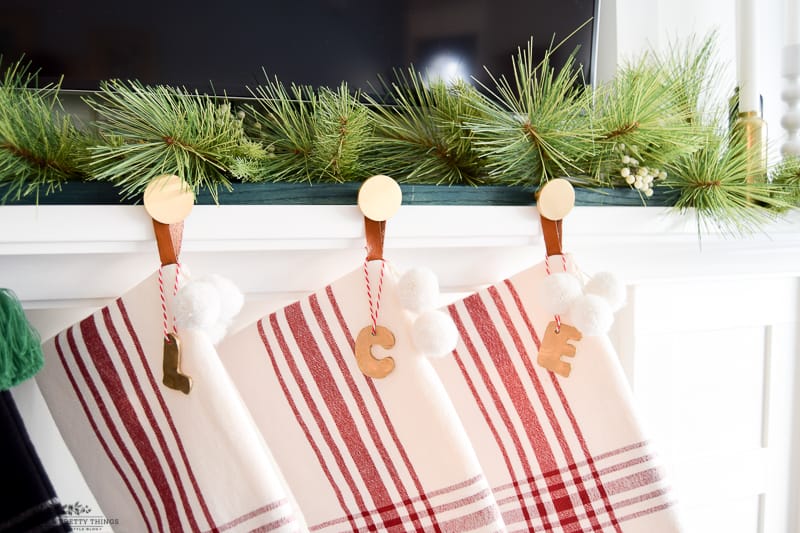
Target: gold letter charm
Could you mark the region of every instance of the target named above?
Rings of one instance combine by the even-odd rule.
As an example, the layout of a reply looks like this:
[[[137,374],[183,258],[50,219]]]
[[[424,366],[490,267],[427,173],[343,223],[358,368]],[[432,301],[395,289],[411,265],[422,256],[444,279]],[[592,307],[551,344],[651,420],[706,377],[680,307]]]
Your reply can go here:
[[[546,328],[543,339],[540,345],[537,360],[538,364],[543,367],[564,377],[568,377],[571,371],[571,365],[561,360],[561,356],[574,357],[576,353],[576,347],[567,341],[573,340],[577,341],[581,340],[582,335],[578,329],[572,326],[561,323],[559,332],[556,332],[556,323],[552,320]]]
[[[182,374],[180,370],[181,352],[180,341],[174,334],[170,333],[164,340],[163,365],[163,384],[169,388],[189,394],[192,386],[192,380],[189,376]]]
[[[359,368],[364,375],[374,378],[383,378],[393,371],[395,364],[392,357],[386,357],[382,359],[378,359],[373,356],[371,352],[372,346],[377,344],[386,349],[393,347],[395,343],[395,339],[393,334],[390,330],[383,326],[377,326],[373,335],[372,326],[367,326],[360,331],[355,343],[355,356]]]

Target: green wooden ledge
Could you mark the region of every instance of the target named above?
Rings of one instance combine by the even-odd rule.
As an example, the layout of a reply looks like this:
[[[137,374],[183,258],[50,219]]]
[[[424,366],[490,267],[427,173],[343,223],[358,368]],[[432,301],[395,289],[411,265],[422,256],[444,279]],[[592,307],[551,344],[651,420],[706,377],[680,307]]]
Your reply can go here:
[[[298,183],[234,183],[232,192],[220,189],[218,199],[220,205],[355,205],[360,183],[324,183],[320,184]],[[510,206],[534,205],[534,188],[517,186],[483,186],[409,185],[401,185],[404,205],[428,205],[451,206],[457,205]],[[120,199],[116,186],[102,182],[68,182],[58,191],[46,196],[34,197],[6,201],[5,205],[128,205],[140,203],[140,198]],[[578,189],[576,191],[576,206],[641,206],[645,205],[637,191],[623,188],[595,189]],[[646,201],[648,206],[672,206],[676,199],[676,191],[656,189],[655,194]],[[208,191],[202,191],[197,197],[197,205],[215,205],[214,201]],[[4,193],[4,187],[0,187],[0,198]]]

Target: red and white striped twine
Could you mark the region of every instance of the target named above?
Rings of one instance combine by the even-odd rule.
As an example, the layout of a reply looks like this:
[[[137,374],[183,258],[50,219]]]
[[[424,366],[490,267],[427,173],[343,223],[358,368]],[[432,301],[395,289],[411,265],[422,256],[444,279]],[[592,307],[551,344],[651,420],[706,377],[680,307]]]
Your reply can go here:
[[[377,322],[380,306],[385,268],[385,262],[382,258],[377,291],[377,296],[373,305],[373,300],[368,265],[369,261],[365,258],[364,267],[365,281],[367,294],[369,303],[370,315],[372,326],[372,334],[375,335],[377,326]]]
[[[163,282],[163,267],[160,267],[158,273],[158,282],[162,313],[162,321],[165,340],[169,341],[169,335],[170,331],[168,325],[169,321],[169,317]],[[177,293],[179,285],[180,271],[180,263],[176,263],[175,278],[172,296],[174,297]],[[173,317],[172,324],[172,333],[177,335],[177,330]]]
[[[555,329],[555,333],[559,333],[561,326],[561,319],[559,314],[555,314],[554,319],[556,324]],[[563,272],[567,272],[567,260],[566,255],[562,254],[561,255]],[[551,272],[549,261],[549,256],[545,256],[545,262],[546,274],[549,276]]]

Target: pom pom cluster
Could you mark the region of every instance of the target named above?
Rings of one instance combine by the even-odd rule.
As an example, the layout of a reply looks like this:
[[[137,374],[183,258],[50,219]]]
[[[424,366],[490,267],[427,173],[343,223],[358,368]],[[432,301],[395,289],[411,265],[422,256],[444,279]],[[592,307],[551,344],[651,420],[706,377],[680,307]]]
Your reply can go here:
[[[218,343],[225,335],[233,319],[242,307],[244,299],[242,294],[236,286],[229,280],[219,275],[212,274],[194,278],[180,288],[174,299],[172,308],[176,326],[185,329],[203,330],[214,344]]]
[[[591,336],[604,334],[609,330],[613,322],[613,313],[622,307],[625,301],[625,287],[610,273],[598,273],[584,285],[576,276],[570,273],[563,272],[549,275],[543,281],[539,290],[539,297],[545,310],[555,315],[568,315],[569,322],[580,330],[584,335]]]
[[[458,331],[452,319],[448,314],[435,309],[439,296],[439,286],[438,281],[434,273],[428,269],[422,268],[416,268],[408,271],[401,277],[398,283],[398,297],[402,306],[406,309],[418,315],[412,324],[411,333],[412,340],[416,348],[426,355],[433,357],[443,357],[455,349],[458,339]]]

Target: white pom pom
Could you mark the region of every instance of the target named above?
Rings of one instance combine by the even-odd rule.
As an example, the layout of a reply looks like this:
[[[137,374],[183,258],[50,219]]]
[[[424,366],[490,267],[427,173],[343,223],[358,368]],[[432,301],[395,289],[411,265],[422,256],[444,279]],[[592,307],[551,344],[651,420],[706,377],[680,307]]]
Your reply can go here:
[[[399,302],[404,308],[415,313],[419,313],[437,306],[439,295],[439,286],[437,277],[431,270],[424,268],[415,268],[405,272],[398,282],[397,291]]]
[[[626,288],[614,275],[608,272],[601,272],[594,275],[588,282],[585,287],[586,294],[593,294],[601,297],[606,300],[613,311],[617,311],[624,305],[626,298]]]
[[[220,299],[220,314],[223,321],[229,322],[238,314],[242,307],[244,302],[244,296],[236,285],[228,279],[219,275],[213,274],[201,277],[202,281],[207,281],[211,283],[217,288]]]
[[[543,308],[548,312],[554,314],[561,314],[567,311],[572,302],[583,295],[581,283],[574,275],[564,272],[560,272],[547,276],[542,282],[539,289],[539,297]]]
[[[411,332],[412,340],[417,349],[428,356],[441,357],[450,353],[456,347],[458,340],[458,331],[451,317],[442,311],[430,310],[419,315],[413,324]]]
[[[577,299],[569,309],[569,323],[575,326],[585,336],[594,336],[603,334],[607,332],[613,323],[613,312],[607,301],[602,297],[592,294],[588,294]]]
[[[218,322],[207,327],[203,329],[203,330],[212,344],[216,345],[225,337],[230,322]]]
[[[176,325],[181,328],[190,328],[205,329],[216,323],[220,322],[221,310],[221,305],[219,292],[216,286],[208,281],[198,280],[193,280],[182,287],[176,295],[171,306]]]

